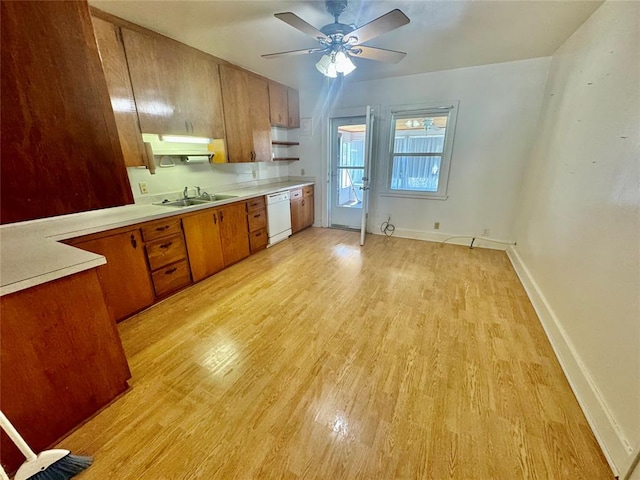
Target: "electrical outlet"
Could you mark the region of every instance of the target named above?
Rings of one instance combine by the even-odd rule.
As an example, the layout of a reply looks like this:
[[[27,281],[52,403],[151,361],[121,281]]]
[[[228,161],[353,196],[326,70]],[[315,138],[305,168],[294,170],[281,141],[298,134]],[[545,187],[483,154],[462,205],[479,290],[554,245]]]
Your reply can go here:
[[[440,222],[434,222],[434,228],[435,230],[439,230],[440,226]]]
[[[141,194],[148,194],[148,186],[146,182],[140,182],[138,183],[139,189]]]
[[[305,170],[303,167],[301,170],[301,176],[304,176],[305,174]]]
[[[254,179],[256,179],[258,175],[258,174],[257,170],[253,170],[252,173]]]
[[[483,236],[488,237],[490,234],[490,229],[486,228],[483,231]]]

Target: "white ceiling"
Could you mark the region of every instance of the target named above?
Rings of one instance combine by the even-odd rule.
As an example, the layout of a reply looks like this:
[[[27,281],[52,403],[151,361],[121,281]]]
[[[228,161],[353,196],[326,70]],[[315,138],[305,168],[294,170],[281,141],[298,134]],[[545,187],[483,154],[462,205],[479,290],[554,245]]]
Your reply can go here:
[[[409,24],[369,41],[367,45],[408,52],[399,64],[386,64],[363,59],[354,60],[358,69],[349,76],[354,80],[368,80],[539,57],[552,55],[573,32],[602,4],[602,0],[556,0],[528,1],[450,0],[446,1],[418,0],[391,1],[383,0],[352,0],[339,22],[360,26],[398,7],[412,20]],[[266,60],[261,58],[261,54],[316,47],[316,41],[274,17],[274,13],[291,11],[318,28],[334,21],[324,8],[324,1],[242,0],[225,1],[215,0],[137,0],[88,0],[91,5],[278,81],[298,88],[311,87],[324,81],[324,77],[313,67],[320,54]]]

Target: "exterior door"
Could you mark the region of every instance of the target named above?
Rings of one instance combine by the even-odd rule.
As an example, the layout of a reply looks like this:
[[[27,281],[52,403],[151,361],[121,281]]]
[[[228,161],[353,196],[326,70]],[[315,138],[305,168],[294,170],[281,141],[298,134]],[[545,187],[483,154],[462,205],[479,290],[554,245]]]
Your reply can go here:
[[[364,246],[367,227],[368,216],[369,198],[370,185],[371,165],[373,138],[373,131],[375,118],[373,109],[369,106],[367,106],[365,129],[366,133],[365,137],[364,154],[364,164],[361,190],[362,190],[361,227],[360,228],[361,232],[360,245]]]
[[[330,120],[330,192],[329,223],[331,227],[359,230],[361,227],[363,198],[363,179],[365,171],[366,116],[335,118]]]

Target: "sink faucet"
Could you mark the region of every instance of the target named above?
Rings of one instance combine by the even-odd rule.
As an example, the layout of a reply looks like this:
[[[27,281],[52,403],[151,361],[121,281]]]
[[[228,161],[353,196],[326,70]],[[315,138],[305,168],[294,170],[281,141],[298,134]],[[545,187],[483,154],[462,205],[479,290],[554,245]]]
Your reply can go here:
[[[188,188],[189,187],[185,186],[183,192],[183,196],[186,200],[188,197]]]

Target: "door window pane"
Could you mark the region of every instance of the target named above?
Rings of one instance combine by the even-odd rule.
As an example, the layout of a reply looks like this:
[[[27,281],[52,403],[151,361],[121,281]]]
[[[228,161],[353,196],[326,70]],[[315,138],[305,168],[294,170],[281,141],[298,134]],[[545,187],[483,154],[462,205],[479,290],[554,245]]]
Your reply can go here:
[[[339,183],[340,187],[338,190],[338,206],[349,207],[360,207],[362,200],[362,190],[359,188],[362,187],[362,179],[364,172],[363,168],[358,169],[340,168],[339,173],[340,180]]]

